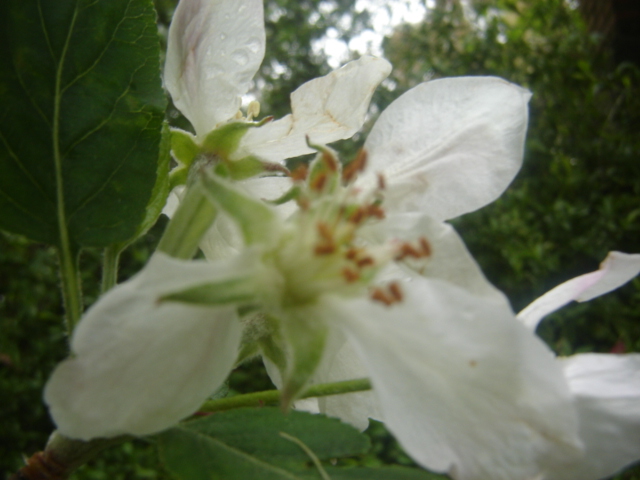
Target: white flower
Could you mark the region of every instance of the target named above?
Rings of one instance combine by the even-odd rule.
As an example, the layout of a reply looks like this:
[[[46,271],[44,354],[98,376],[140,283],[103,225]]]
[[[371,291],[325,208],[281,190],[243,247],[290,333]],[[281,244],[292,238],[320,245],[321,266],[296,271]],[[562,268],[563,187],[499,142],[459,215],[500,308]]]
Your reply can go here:
[[[585,446],[585,453],[575,461],[554,469],[550,468],[545,479],[552,480],[596,480],[610,476],[634,462],[640,460],[640,354],[615,355],[611,354],[580,354],[557,359],[564,371],[577,408],[580,438]],[[533,302],[518,314],[518,319],[534,331],[543,317],[574,300],[584,302],[609,292],[623,285],[640,273],[640,255],[617,252],[610,252],[597,271],[582,275],[559,285]]]
[[[164,75],[164,82],[176,106],[195,128],[197,142],[201,143],[214,128],[235,118],[241,103],[241,96],[247,93],[264,56],[265,48],[265,36],[262,0],[180,0],[170,27]],[[279,120],[249,130],[241,141],[233,159],[254,155],[265,160],[276,161],[313,152],[306,143],[304,135],[309,135],[315,142],[324,144],[351,137],[363,124],[371,97],[378,84],[389,74],[391,67],[387,60],[365,56],[323,77],[307,82],[291,94],[292,113]]]
[[[369,153],[374,166],[399,185],[375,180],[375,173],[364,174],[361,182],[353,183],[354,169],[341,181],[340,167],[328,150],[313,163],[298,199],[300,211],[285,221],[269,206],[242,193],[236,186],[212,175],[201,177],[213,201],[237,223],[245,244],[231,260],[208,262],[168,261],[159,253],[145,271],[100,300],[81,323],[72,345],[76,356],[61,365],[47,386],[47,400],[61,433],[88,438],[119,433],[149,433],[169,426],[188,412],[169,408],[156,420],[165,394],[166,365],[154,364],[159,353],[149,346],[163,333],[155,328],[154,317],[176,316],[169,351],[181,360],[170,368],[172,378],[181,378],[179,395],[193,408],[206,397],[201,377],[191,374],[209,363],[214,380],[205,386],[211,392],[236,358],[229,345],[238,345],[237,336],[225,332],[235,320],[229,306],[258,307],[264,316],[247,318],[245,337],[253,336],[282,382],[283,396],[289,402],[311,382],[338,379],[345,374],[369,372],[374,394],[354,394],[372,410],[348,409],[350,394],[325,404],[326,410],[358,424],[369,414],[384,420],[410,454],[419,464],[464,480],[526,480],[542,474],[550,466],[563,465],[581,454],[575,408],[562,369],[546,346],[515,319],[507,300],[487,282],[453,229],[439,220],[482,206],[503,191],[520,164],[525,129],[528,92],[495,78],[463,78],[420,85],[389,107],[375,127]],[[200,307],[207,314],[212,332],[209,337],[225,347],[205,351],[190,346],[191,337],[203,343],[202,322],[194,326],[184,320]],[[126,364],[135,364],[136,389],[118,386]],[[447,113],[447,103],[455,114],[443,116],[443,122],[420,120],[434,104]],[[140,390],[156,402],[148,413],[136,396]],[[485,178],[466,181],[463,165],[470,165]],[[146,342],[136,351],[126,331],[139,332],[137,338]],[[484,141],[496,164],[485,161]],[[163,265],[167,272],[154,276],[153,265]],[[490,112],[495,108],[509,118],[497,120]],[[129,310],[119,307],[119,297],[129,299]],[[454,202],[433,200],[436,191]],[[387,193],[392,201],[388,209],[381,202]],[[142,282],[147,295],[135,295]],[[459,189],[442,188],[439,181]],[[375,149],[388,153],[386,161]],[[172,279],[168,289],[162,279]],[[412,209],[426,209],[430,216]],[[105,334],[100,340],[91,332]]]

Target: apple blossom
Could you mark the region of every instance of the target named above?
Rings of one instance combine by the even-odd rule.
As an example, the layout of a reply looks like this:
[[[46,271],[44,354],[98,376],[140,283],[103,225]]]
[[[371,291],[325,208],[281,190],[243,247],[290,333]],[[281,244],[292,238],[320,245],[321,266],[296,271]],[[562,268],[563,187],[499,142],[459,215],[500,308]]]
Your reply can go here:
[[[181,0],[176,9],[169,31],[168,46],[164,74],[164,82],[176,106],[192,124],[196,133],[193,144],[202,147],[211,132],[225,123],[236,120],[242,95],[246,94],[263,59],[265,48],[265,35],[262,0]],[[236,160],[253,155],[267,161],[281,161],[287,158],[313,152],[306,144],[305,135],[311,136],[315,142],[324,144],[351,137],[363,125],[373,91],[392,69],[385,59],[364,56],[325,76],[307,82],[291,94],[291,114],[281,119],[259,126],[247,123],[240,136],[239,145],[235,143],[228,154]],[[252,108],[245,123],[256,111]]]

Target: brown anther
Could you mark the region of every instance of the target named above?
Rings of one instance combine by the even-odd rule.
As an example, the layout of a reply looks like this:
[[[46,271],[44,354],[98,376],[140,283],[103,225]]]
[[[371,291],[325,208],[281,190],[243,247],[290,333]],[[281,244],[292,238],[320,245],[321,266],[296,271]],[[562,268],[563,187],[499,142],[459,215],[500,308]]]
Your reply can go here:
[[[354,180],[358,173],[364,170],[367,162],[367,151],[361,148],[357,153],[355,159],[348,164],[344,168],[342,174],[342,179],[345,184],[347,184]]]
[[[358,255],[361,252],[357,249],[352,247],[348,249],[345,255],[346,259],[350,260],[354,260]]]
[[[348,283],[353,283],[357,281],[360,277],[360,275],[358,272],[346,267],[342,269],[342,274],[345,279]]]
[[[334,155],[329,151],[326,150],[322,152],[322,160],[331,172],[337,172],[338,168],[338,163]]]
[[[388,288],[391,295],[397,302],[399,302],[403,300],[404,296],[399,284],[397,282],[393,282],[389,284]]]
[[[386,181],[384,175],[380,173],[377,173],[377,177],[378,187],[379,190],[385,190],[386,188]]]
[[[431,256],[432,252],[431,246],[425,237],[420,237],[419,240],[420,247],[422,252],[424,256]]]
[[[402,260],[407,257],[420,258],[424,255],[422,253],[409,243],[404,243],[400,246],[400,250],[394,259],[398,260]]]
[[[320,174],[314,179],[313,180],[310,185],[310,188],[315,191],[322,191],[327,181],[327,175],[325,174]]]
[[[365,210],[360,207],[349,217],[348,221],[357,225],[357,224],[361,223],[364,218],[365,218],[366,214]]]
[[[356,265],[360,268],[362,268],[368,266],[374,265],[375,262],[374,262],[373,258],[367,256],[360,259],[356,261]]]
[[[378,205],[376,204],[372,204],[367,207],[366,211],[367,215],[367,216],[374,217],[379,219],[383,219],[385,218],[385,214],[384,210]]]
[[[289,173],[290,179],[291,177],[293,181],[302,181],[306,180],[308,173],[308,166],[305,164],[299,164],[294,170]]]
[[[332,243],[333,241],[333,233],[329,226],[325,223],[320,221],[317,225],[317,229],[319,234],[322,238],[324,240],[328,243]]]
[[[377,301],[389,306],[396,302],[389,295],[380,288],[374,288],[371,292],[370,297],[372,300]]]
[[[330,243],[325,243],[327,244],[321,244],[316,246],[313,252],[317,255],[329,255],[335,252],[336,251],[336,247],[334,244]]]

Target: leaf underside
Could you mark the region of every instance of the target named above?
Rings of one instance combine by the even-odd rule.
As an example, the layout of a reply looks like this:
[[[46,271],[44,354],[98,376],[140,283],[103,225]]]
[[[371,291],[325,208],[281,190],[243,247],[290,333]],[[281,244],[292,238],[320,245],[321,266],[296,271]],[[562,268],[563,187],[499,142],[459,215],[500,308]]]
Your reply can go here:
[[[368,437],[350,426],[328,417],[295,411],[284,414],[277,408],[265,407],[240,409],[217,413],[200,420],[192,421],[158,435],[159,454],[162,462],[168,471],[180,480],[245,480],[249,479],[272,480],[318,480],[322,478],[309,456],[298,444],[279,435],[283,432],[303,443],[322,461],[361,454],[367,451],[370,445]],[[332,480],[442,480],[446,478],[413,468],[392,467],[374,468],[348,467],[324,467]]]
[[[60,225],[68,231],[70,243],[82,246],[105,246],[130,239],[142,221],[156,181],[162,123],[166,101],[160,82],[159,46],[153,6],[149,0],[57,0],[4,0],[0,5],[0,119],[0,227],[50,244],[60,244]]]

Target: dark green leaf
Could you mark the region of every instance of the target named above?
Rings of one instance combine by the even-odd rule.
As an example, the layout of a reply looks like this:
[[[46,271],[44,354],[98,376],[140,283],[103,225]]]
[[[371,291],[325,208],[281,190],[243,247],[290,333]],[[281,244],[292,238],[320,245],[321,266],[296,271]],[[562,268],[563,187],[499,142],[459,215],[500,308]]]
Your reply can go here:
[[[282,431],[305,444],[320,459],[326,459],[354,455],[365,452],[369,446],[369,439],[354,428],[323,416],[294,411],[284,415],[278,408],[260,408],[256,409],[239,409],[212,415],[170,430],[159,436],[159,448],[161,458],[168,470],[179,478],[186,480],[209,479],[213,478],[240,480],[251,478],[270,479],[298,479],[300,470],[305,469],[311,460],[299,445],[281,436]]]
[[[325,467],[325,471],[332,480],[449,480],[449,477],[428,472],[417,468],[399,467],[379,467],[375,468],[359,467],[350,468],[330,467]],[[321,478],[315,473],[311,472],[302,476],[303,480],[316,480]]]
[[[0,227],[52,244],[65,244],[60,235],[68,231],[69,242],[85,246],[104,246],[130,239],[143,219],[156,182],[162,122],[166,100],[161,88],[159,73],[159,44],[151,0],[60,0],[55,2],[40,0],[3,0],[0,8],[0,131]]]

